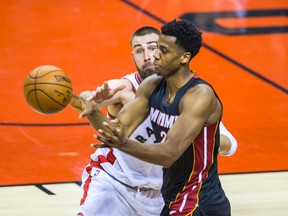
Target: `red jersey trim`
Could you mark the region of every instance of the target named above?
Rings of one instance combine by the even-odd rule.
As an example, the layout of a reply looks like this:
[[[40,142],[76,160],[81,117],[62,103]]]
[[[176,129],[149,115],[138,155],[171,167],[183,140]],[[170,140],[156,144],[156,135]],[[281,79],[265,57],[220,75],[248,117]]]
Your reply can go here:
[[[139,72],[136,72],[134,75],[134,77],[136,81],[138,84],[139,86],[141,84],[142,80],[139,74]],[[136,89],[132,82],[127,78],[125,77],[123,77],[123,79],[127,80],[131,83],[133,92],[134,92],[135,95],[136,93]]]
[[[107,162],[112,164],[113,165],[116,160],[116,158],[114,154],[113,155],[113,150],[111,147],[110,150],[108,154],[107,153],[107,158],[103,155],[98,155],[98,161],[94,161],[92,160],[88,166],[86,168],[86,172],[88,173],[88,177],[85,181],[83,185],[83,191],[84,191],[82,199],[80,201],[80,205],[84,204],[85,201],[87,197],[91,181],[92,181],[92,176],[91,174],[92,168],[98,168],[102,170],[104,170],[102,166],[101,167],[101,163],[105,163]]]
[[[177,194],[174,201],[170,202],[169,208],[171,215],[176,216],[185,214],[186,215],[192,214],[195,210],[199,204],[199,193],[202,187],[202,183],[208,176],[208,172],[214,160],[214,154],[213,154],[215,147],[215,135],[219,122],[213,126],[208,127],[204,127],[191,145],[193,149],[194,158],[192,170],[189,177],[187,182],[184,186],[182,190]],[[196,174],[195,170],[200,170],[200,172]],[[199,148],[195,148],[196,145]]]

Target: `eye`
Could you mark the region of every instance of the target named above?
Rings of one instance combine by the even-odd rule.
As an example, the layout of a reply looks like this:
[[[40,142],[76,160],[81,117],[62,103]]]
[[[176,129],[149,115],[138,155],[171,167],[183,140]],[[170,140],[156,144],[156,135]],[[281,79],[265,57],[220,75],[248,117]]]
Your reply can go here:
[[[140,54],[143,53],[143,49],[137,49],[136,52],[136,54]]]
[[[150,52],[151,51],[153,51],[157,50],[157,46],[153,46],[149,47]]]
[[[162,48],[160,49],[163,54],[165,54],[169,51],[165,48]]]
[[[165,46],[161,46],[161,44],[158,48],[161,52],[162,54],[166,54],[168,52],[168,48]]]

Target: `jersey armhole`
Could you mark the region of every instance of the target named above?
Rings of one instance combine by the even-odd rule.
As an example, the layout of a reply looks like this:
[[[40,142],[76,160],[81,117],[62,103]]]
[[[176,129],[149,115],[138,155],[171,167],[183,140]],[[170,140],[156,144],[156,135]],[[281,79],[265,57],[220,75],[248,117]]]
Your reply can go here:
[[[133,93],[136,94],[136,90],[133,84],[130,80],[125,77],[121,78],[124,79],[130,82],[130,85],[131,83]]]

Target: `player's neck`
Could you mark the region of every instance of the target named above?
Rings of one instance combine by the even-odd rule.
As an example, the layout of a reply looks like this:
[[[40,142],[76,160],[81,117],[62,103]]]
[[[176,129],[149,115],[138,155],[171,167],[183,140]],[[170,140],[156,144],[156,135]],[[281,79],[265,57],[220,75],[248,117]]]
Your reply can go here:
[[[168,103],[172,103],[176,94],[178,90],[182,87],[193,77],[195,73],[190,71],[184,70],[180,72],[179,71],[173,75],[168,77],[165,77],[167,84],[167,96],[168,96],[167,100]]]
[[[171,89],[173,93],[173,88],[176,92],[179,89],[189,81],[195,74],[194,72],[189,69],[190,70],[185,70],[187,69],[179,71],[178,71],[172,75],[167,77],[165,77],[167,84],[168,88],[172,88]]]

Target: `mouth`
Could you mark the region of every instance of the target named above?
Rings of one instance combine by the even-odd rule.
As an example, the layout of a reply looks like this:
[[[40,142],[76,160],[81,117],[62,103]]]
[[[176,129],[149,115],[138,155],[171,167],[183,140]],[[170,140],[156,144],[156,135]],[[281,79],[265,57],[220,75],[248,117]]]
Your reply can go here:
[[[153,65],[151,66],[147,66],[142,69],[145,71],[151,71],[149,70],[154,71],[155,70],[155,66]]]
[[[147,67],[154,66],[153,62],[148,61],[148,62],[144,64],[144,67]]]
[[[143,68],[143,69],[147,70],[148,68],[148,70],[156,68],[154,67],[156,66],[152,63],[150,62],[146,64],[145,64]]]
[[[154,63],[153,66],[156,68],[161,66]]]

